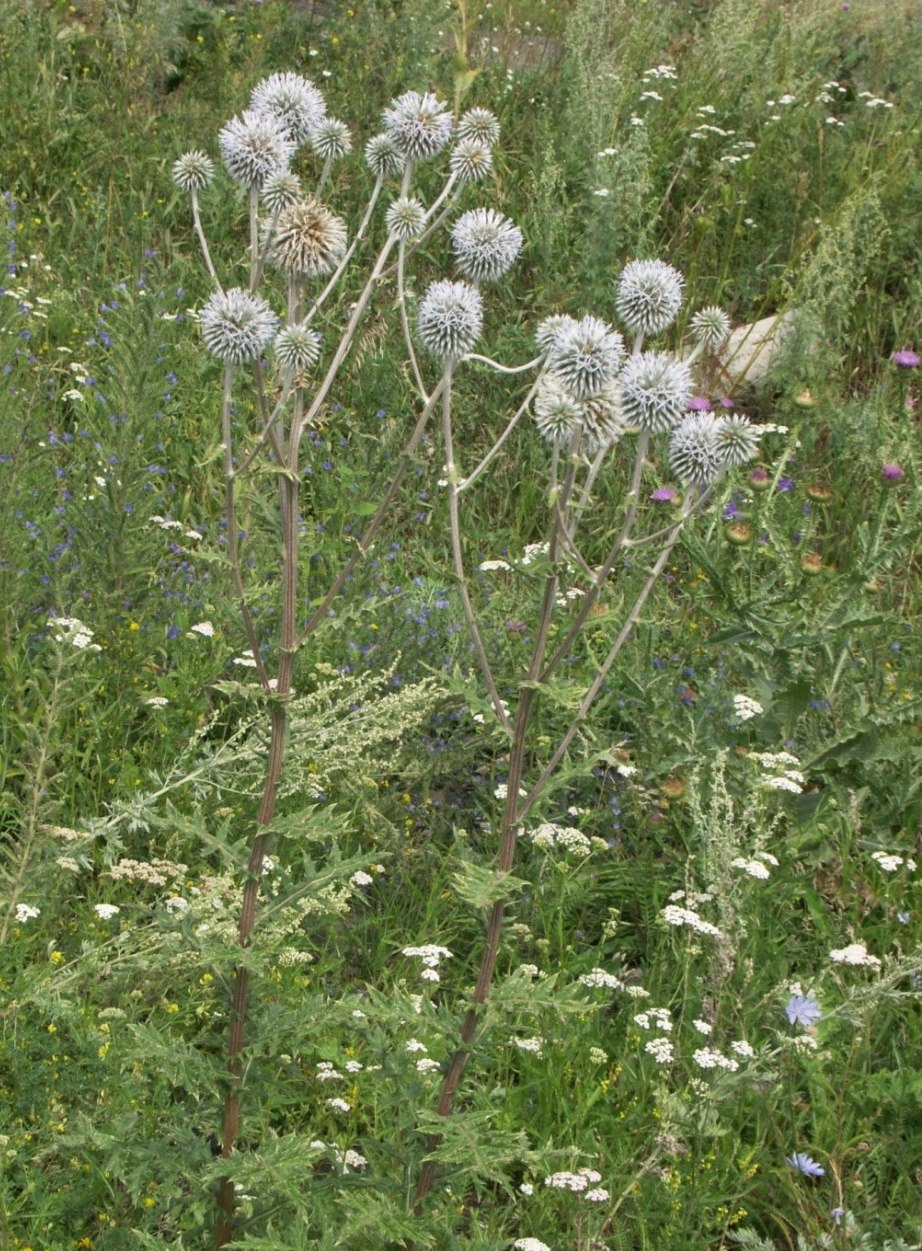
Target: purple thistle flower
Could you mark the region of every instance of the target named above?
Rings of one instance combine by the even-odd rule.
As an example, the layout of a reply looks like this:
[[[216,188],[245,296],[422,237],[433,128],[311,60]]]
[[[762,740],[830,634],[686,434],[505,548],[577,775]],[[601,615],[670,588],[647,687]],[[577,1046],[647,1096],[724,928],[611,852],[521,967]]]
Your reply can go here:
[[[813,1178],[818,1178],[824,1176],[825,1169],[805,1153],[800,1152],[796,1152],[791,1156],[786,1158],[786,1162],[805,1176]]]
[[[897,462],[888,462],[883,465],[881,471],[883,478],[888,481],[897,482],[902,480],[906,474],[903,469]]]
[[[709,411],[711,407],[710,401],[707,396],[698,395],[690,397],[687,403],[687,408],[692,411]]]
[[[794,489],[794,480],[788,476],[782,476],[778,482],[778,492],[789,492]]]
[[[892,362],[900,367],[907,368],[914,368],[919,366],[921,358],[917,352],[908,349],[904,349],[893,353],[891,357]]]
[[[806,1028],[813,1026],[821,1018],[822,1014],[818,1001],[811,995],[793,994],[789,1000],[785,1009],[789,1021],[792,1025],[798,1024]]]
[[[678,493],[670,486],[663,486],[655,489],[649,496],[650,500],[657,503],[677,503],[679,499]]]

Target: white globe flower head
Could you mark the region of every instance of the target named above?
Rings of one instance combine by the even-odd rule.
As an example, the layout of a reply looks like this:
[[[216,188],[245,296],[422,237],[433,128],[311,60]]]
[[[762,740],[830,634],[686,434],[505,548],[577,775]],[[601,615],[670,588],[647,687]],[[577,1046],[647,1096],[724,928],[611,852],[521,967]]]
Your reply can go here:
[[[299,278],[323,276],[332,272],[345,254],[347,242],[347,230],[344,222],[312,196],[284,208],[279,216],[269,247],[269,261],[290,278]]]
[[[683,482],[703,489],[715,482],[723,475],[726,465],[720,441],[722,419],[709,412],[694,412],[685,417],[672,431],[669,446],[669,464],[676,476]]]
[[[215,170],[214,164],[206,154],[199,150],[191,150],[181,155],[175,162],[172,168],[172,177],[176,186],[187,192],[198,192],[208,186],[213,179]]]
[[[464,213],[454,224],[451,236],[456,265],[464,277],[479,283],[499,280],[511,267],[522,249],[522,233],[508,218],[493,209],[481,208]]]
[[[303,143],[326,114],[326,107],[322,94],[310,80],[296,73],[273,73],[256,85],[251,96],[250,108],[256,111],[269,114],[279,121],[295,144]]]
[[[552,375],[546,375],[538,385],[533,402],[536,427],[541,436],[557,447],[569,447],[574,435],[582,430],[580,402]]]
[[[689,329],[696,342],[700,342],[711,351],[715,351],[724,343],[730,332],[730,320],[727,314],[720,308],[716,306],[708,306],[701,309],[694,314],[689,323]]]
[[[397,175],[404,169],[405,159],[398,151],[391,137],[386,132],[370,138],[365,147],[365,159],[372,173],[377,177],[383,178]]]
[[[667,432],[679,423],[685,415],[688,399],[692,392],[691,374],[687,365],[668,353],[647,352],[630,357],[620,375],[622,399],[625,417],[628,422],[651,434]]]
[[[557,332],[548,352],[548,363],[551,370],[575,397],[580,398],[596,393],[614,378],[624,358],[624,345],[622,337],[607,323],[593,316],[587,316],[571,325],[562,326]]]
[[[549,352],[561,331],[577,326],[577,320],[569,315],[560,315],[556,314],[543,319],[537,328],[535,335],[536,342],[543,353]]]
[[[456,360],[471,350],[480,335],[483,317],[481,297],[477,289],[467,283],[444,280],[431,283],[420,302],[418,312],[418,329],[420,339],[428,351],[446,361]]]
[[[621,391],[616,379],[604,385],[599,391],[584,397],[580,402],[580,419],[584,435],[584,447],[592,454],[604,447],[610,447],[620,439],[625,431],[626,426],[621,399]]]
[[[200,324],[205,345],[211,354],[229,364],[238,365],[255,359],[262,355],[275,335],[278,319],[264,299],[239,288],[231,288],[224,292],[215,292],[201,309]]]
[[[449,161],[450,170],[462,182],[474,182],[484,180],[493,170],[492,152],[488,146],[474,139],[459,140],[452,150]]]
[[[273,343],[273,349],[276,359],[284,369],[293,371],[304,370],[316,363],[320,354],[320,337],[307,326],[301,323],[297,323],[285,327],[278,332]]]
[[[413,197],[400,197],[389,206],[385,218],[385,223],[388,231],[394,233],[400,241],[405,241],[416,238],[424,232],[426,220],[425,209],[419,200]]]
[[[273,115],[250,110],[234,118],[219,131],[218,140],[223,161],[232,179],[247,188],[259,188],[271,175],[289,168],[296,147],[283,125]]]
[[[352,143],[348,125],[337,119],[328,117],[321,120],[312,131],[309,140],[313,151],[322,159],[331,161],[341,159],[351,151]]]
[[[722,417],[718,437],[724,462],[727,466],[738,467],[753,459],[759,450],[761,431],[742,414],[732,413]]]
[[[450,142],[453,126],[453,119],[445,104],[431,93],[422,94],[410,91],[395,99],[383,114],[384,127],[398,151],[406,159],[417,160],[436,156]]]
[[[261,198],[266,209],[273,214],[279,212],[300,200],[302,195],[300,180],[296,174],[289,170],[283,170],[269,176],[263,184],[260,193]]]
[[[684,279],[680,272],[666,263],[654,260],[637,260],[629,263],[624,269],[617,284],[616,305],[621,320],[634,333],[655,334],[667,328],[674,321],[682,302]]]
[[[457,133],[459,140],[472,140],[488,147],[494,146],[499,138],[500,126],[496,117],[490,110],[480,107],[473,107],[465,112],[459,120]]]

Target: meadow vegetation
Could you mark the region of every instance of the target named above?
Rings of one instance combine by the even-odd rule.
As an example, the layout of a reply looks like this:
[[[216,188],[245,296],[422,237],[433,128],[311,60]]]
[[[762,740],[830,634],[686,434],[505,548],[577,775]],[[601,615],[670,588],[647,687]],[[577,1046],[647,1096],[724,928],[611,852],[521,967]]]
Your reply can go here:
[[[216,4],[185,0],[0,0],[0,666],[0,1251],[329,1250],[547,1251],[909,1251],[922,1245],[919,836],[922,825],[919,609],[920,23],[909,1],[374,0]],[[266,405],[291,389],[301,419],[380,247],[401,175],[386,181],[365,242],[318,321],[320,363],[302,392],[267,350],[266,388],[210,352],[199,318],[215,292],[174,162],[200,148],[218,169],[196,200],[216,270],[228,287],[248,286],[250,199],[223,169],[217,134],[274,72],[306,74],[350,130],[353,152],[329,167],[306,149],[293,166],[354,235],[376,181],[362,154],[396,96],[433,91],[456,114],[488,108],[500,123],[487,177],[461,185],[446,229],[399,245],[286,478],[268,432]],[[659,436],[616,440],[598,474],[576,444],[548,445],[529,408],[469,491],[458,492],[529,392],[530,380],[432,355],[430,284],[455,276],[449,230],[457,215],[484,205],[512,219],[525,241],[516,263],[483,293],[482,354],[511,366],[542,356],[534,333],[555,315],[619,320],[615,285],[629,261],[658,259],[685,276],[680,309],[654,348],[688,354],[697,310],[719,305],[736,327],[788,312],[791,326],[766,375],[701,351],[688,414],[745,412],[762,440],[700,493]],[[284,765],[270,816],[259,816],[273,726],[287,729]],[[261,291],[276,314],[301,307],[306,293],[268,266]],[[635,526],[598,595],[580,605],[627,512]],[[447,154],[415,169],[413,194],[429,205],[445,182]],[[293,570],[310,635],[294,655],[286,596]],[[227,1045],[241,979],[248,993],[241,1045]],[[227,482],[252,451],[231,518]],[[259,903],[240,947],[244,892]],[[410,439],[427,399],[438,416]]]

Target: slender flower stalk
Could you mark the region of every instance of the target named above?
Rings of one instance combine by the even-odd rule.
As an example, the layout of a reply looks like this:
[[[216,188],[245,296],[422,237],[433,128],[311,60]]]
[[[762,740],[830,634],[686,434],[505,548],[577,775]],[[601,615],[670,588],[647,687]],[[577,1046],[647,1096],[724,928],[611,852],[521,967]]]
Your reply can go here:
[[[200,245],[207,270],[212,281],[219,292],[223,292],[224,289],[217,275],[210,253],[207,241],[202,225],[198,200],[197,190],[193,188],[190,193],[191,204],[195,231]]]

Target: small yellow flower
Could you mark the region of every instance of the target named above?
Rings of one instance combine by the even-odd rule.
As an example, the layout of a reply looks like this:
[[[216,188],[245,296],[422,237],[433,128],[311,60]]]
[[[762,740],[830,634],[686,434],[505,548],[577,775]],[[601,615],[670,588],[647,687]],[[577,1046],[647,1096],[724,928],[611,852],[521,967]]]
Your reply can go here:
[[[138,632],[140,629],[140,625],[137,621],[132,620],[129,624],[128,628],[130,632]]]
[[[49,958],[52,964],[59,965],[64,962],[65,958],[64,954],[59,950],[53,950]]]

